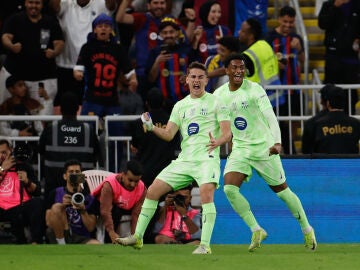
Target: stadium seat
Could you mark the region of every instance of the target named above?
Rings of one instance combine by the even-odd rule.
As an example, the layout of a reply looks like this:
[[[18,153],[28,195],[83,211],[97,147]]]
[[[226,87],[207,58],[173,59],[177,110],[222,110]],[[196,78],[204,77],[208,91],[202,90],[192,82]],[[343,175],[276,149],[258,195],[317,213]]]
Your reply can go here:
[[[201,203],[199,187],[193,187],[192,191],[191,192],[192,199],[191,200],[191,207],[192,207],[196,209],[201,209]]]
[[[82,172],[84,173],[86,177],[86,181],[89,187],[90,191],[91,192],[102,183],[104,179],[108,176],[112,174],[112,173],[107,171],[101,170],[86,170]]]
[[[91,192],[103,182],[106,177],[112,174],[111,172],[102,170],[86,170],[82,172],[84,173],[86,177],[86,181],[89,187],[90,191]],[[99,242],[104,243],[105,237],[105,228],[101,217],[100,215],[97,219],[96,230],[96,237]]]

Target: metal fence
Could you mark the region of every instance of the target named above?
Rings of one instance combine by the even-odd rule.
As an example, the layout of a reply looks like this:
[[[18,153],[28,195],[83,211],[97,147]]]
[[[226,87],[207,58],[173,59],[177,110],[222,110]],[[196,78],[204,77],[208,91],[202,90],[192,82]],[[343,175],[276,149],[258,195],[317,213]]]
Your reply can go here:
[[[305,121],[317,113],[321,109],[320,104],[320,96],[319,91],[324,85],[315,84],[311,85],[297,85],[267,86],[266,89],[276,90],[277,92],[284,91],[297,90],[301,91],[300,99],[301,109],[300,115],[291,115],[291,111],[289,109],[289,114],[284,116],[277,115],[278,120],[288,122],[289,126],[296,122],[299,126],[299,130],[295,135],[291,127],[288,134],[290,150],[290,154],[295,154],[292,144],[296,136],[301,140],[302,129]],[[119,121],[124,122],[139,119],[138,115],[115,115],[111,116],[107,116],[100,120],[97,116],[78,116],[77,118],[81,121],[94,122],[97,130],[99,129],[100,124],[102,124],[104,128],[104,138],[102,146],[105,150],[105,160],[104,169],[109,170],[109,146],[108,142],[113,141],[115,142],[115,149],[117,149],[116,145],[119,143],[124,143],[125,150],[125,158],[130,161],[131,155],[130,146],[132,138],[127,133],[123,136],[110,136],[108,133],[108,126],[110,122]],[[24,116],[0,115],[0,121],[53,121],[60,120],[62,116]],[[15,146],[17,141],[38,141],[40,137],[36,136],[24,137],[17,136],[15,137],[7,137]],[[355,84],[351,85],[337,85],[339,86],[349,93],[349,104],[351,104],[351,97],[350,92],[360,90],[360,84]],[[115,168],[117,168],[122,157],[118,157],[117,151],[115,151]],[[222,148],[222,155],[228,155],[230,147],[227,145]],[[36,164],[39,175],[39,179],[41,179],[40,171],[40,156],[38,156],[38,164]],[[360,119],[360,114],[355,114],[353,115],[349,114],[354,117]],[[289,97],[288,102],[291,108],[291,101]],[[278,108],[274,108],[275,112],[278,112]],[[351,109],[349,106],[349,110],[351,113]]]

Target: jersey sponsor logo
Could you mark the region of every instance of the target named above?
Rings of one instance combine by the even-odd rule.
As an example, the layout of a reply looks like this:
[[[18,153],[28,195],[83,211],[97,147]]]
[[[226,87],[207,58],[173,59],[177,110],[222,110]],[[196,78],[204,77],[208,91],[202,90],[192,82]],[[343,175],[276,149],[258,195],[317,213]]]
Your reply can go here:
[[[245,130],[247,126],[247,122],[244,118],[240,117],[236,117],[238,118],[235,118],[234,123],[235,127],[239,130]]]
[[[191,136],[197,134],[199,131],[199,125],[196,123],[190,123],[188,127],[188,135]]]

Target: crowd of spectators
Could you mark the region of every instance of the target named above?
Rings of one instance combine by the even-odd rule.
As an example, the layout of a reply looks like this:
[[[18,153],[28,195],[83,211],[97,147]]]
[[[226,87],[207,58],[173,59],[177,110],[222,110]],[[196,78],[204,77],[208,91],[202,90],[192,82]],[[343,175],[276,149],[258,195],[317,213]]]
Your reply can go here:
[[[175,103],[190,93],[184,77],[189,64],[196,60],[207,65],[210,81],[207,91],[212,92],[227,80],[223,63],[230,53],[242,52],[247,62],[247,78],[262,85],[299,84],[304,60],[304,46],[302,38],[294,32],[295,10],[288,5],[279,10],[278,25],[273,29],[266,29],[268,1],[203,0],[199,1],[181,0],[16,0],[0,2],[0,23],[1,35],[0,58],[0,115],[63,115],[62,120],[53,123],[21,121],[0,121],[0,136],[40,136],[39,145],[33,148],[41,154],[43,182],[41,195],[48,201],[50,192],[56,188],[68,186],[64,168],[66,161],[76,158],[80,163],[80,170],[94,168],[97,162],[103,164],[98,138],[102,130],[96,130],[90,123],[82,123],[76,119],[76,114],[97,116],[138,114],[146,109],[153,113],[152,117],[158,127],[164,127]],[[359,83],[359,59],[360,29],[359,24],[360,3],[353,0],[330,0],[323,3],[319,15],[319,27],[325,31],[325,83],[337,84],[341,83],[354,84]],[[157,173],[174,159],[179,146],[178,136],[170,143],[161,142],[151,134],[146,134],[139,121],[128,125],[114,123],[109,127],[111,136],[133,135],[133,158],[138,160],[145,170],[141,173],[145,186],[149,187]],[[276,115],[300,115],[300,92],[267,90]],[[358,99],[356,91],[351,91],[352,104],[342,106],[342,102],[325,100],[322,116],[327,115],[325,120],[337,114],[337,121],[351,121],[339,113],[326,114],[330,111],[354,112],[355,104]],[[26,196],[20,199],[32,201],[32,197],[41,187],[35,180],[27,178],[22,183]],[[113,241],[118,236],[109,217],[110,203],[107,208],[100,208],[101,215],[105,218],[109,241]],[[0,169],[7,171],[14,166],[5,155],[11,152],[11,144],[0,140],[4,155]],[[289,126],[281,122],[283,153],[289,153]],[[309,133],[304,131],[303,151],[310,154],[320,151],[309,145]],[[7,206],[3,208],[0,194],[0,219],[12,219]],[[114,168],[114,147],[110,145],[110,171],[117,172],[122,168]],[[30,218],[31,242],[40,243],[38,231],[31,229]],[[57,242],[62,243],[65,236],[55,227]],[[25,241],[18,228],[13,226],[19,242]],[[351,119],[353,133],[358,130],[356,119]],[[337,153],[345,153],[345,148],[340,146],[332,148]],[[121,160],[123,145],[119,142],[117,152]],[[0,186],[6,184],[5,174],[0,176]],[[306,125],[315,129],[312,119]],[[128,181],[128,170],[121,177]],[[83,241],[97,242],[89,236]],[[360,153],[352,146],[350,153]],[[63,217],[65,212],[57,211],[57,215]],[[48,205],[48,214],[53,206]],[[53,222],[49,217],[48,226]],[[337,139],[330,142],[336,145]]]

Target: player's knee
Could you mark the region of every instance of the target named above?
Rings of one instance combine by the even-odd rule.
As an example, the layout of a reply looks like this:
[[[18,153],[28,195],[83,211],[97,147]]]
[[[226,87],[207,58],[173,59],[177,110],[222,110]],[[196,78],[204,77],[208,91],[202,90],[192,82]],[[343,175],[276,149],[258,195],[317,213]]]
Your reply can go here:
[[[290,196],[292,195],[292,192],[288,186],[286,189],[276,193],[276,194],[281,200],[286,201],[289,197]]]
[[[235,199],[237,195],[239,192],[239,187],[232,185],[225,185],[224,188],[224,192],[226,196],[230,201]]]

